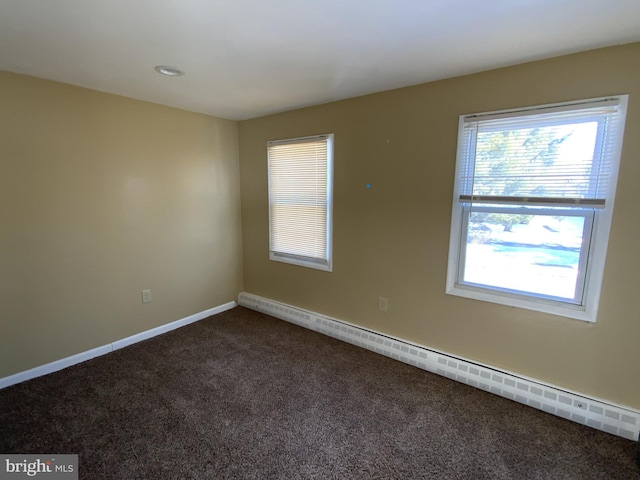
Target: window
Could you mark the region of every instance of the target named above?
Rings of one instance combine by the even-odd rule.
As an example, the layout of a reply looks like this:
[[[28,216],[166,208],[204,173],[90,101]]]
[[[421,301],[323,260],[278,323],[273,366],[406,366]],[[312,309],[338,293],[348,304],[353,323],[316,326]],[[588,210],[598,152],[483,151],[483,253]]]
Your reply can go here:
[[[627,96],[622,96],[516,110],[460,116],[456,174],[453,205],[446,293],[540,311],[595,322],[603,273],[614,199],[626,108]]]
[[[270,259],[274,260],[328,271],[332,271],[332,242],[331,237],[332,215],[332,190],[333,134],[267,142],[269,183],[269,217]]]

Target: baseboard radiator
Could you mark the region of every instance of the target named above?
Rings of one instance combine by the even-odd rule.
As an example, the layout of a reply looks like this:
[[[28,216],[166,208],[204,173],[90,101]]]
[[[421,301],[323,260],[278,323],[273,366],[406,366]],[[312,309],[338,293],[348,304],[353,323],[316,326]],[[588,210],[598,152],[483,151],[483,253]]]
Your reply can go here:
[[[323,315],[284,304],[259,296],[243,292],[239,294],[238,303],[243,306],[298,325],[395,359],[422,369],[512,400],[584,425],[632,440],[637,440],[640,432],[640,411],[606,402],[527,378],[440,352],[396,338],[372,331]]]

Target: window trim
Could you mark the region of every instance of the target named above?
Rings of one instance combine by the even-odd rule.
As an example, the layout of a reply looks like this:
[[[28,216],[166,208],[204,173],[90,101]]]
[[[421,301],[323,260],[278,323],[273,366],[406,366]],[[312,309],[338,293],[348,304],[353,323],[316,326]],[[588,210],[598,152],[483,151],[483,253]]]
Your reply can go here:
[[[457,150],[447,272],[446,289],[447,294],[562,316],[589,322],[596,322],[613,211],[625,124],[628,94],[593,99],[482,113],[474,115],[463,115],[459,117]],[[464,258],[463,254],[466,238],[464,216],[464,204],[461,199],[463,169],[465,164],[463,144],[465,140],[464,128],[466,119],[473,117],[477,119],[486,118],[497,118],[577,109],[609,99],[618,100],[617,125],[618,134],[613,147],[613,168],[611,174],[609,191],[605,205],[586,205],[580,206],[591,212],[584,215],[592,215],[592,233],[588,247],[588,252],[584,251],[585,245],[581,249],[581,263],[586,253],[586,268],[579,276],[584,276],[582,296],[583,300],[581,304],[577,304],[511,291],[460,283],[458,281]]]
[[[333,179],[334,133],[324,134],[269,141],[267,143],[267,165],[268,187],[268,200],[269,256],[269,260],[315,269],[330,272],[333,270],[333,251],[332,242],[333,220]],[[325,232],[326,238],[325,255],[323,259],[306,256],[298,255],[277,251],[273,249],[273,237],[271,215],[271,208],[272,204],[271,189],[272,172],[269,163],[269,146],[301,143],[325,138],[327,145],[327,180],[326,223]]]

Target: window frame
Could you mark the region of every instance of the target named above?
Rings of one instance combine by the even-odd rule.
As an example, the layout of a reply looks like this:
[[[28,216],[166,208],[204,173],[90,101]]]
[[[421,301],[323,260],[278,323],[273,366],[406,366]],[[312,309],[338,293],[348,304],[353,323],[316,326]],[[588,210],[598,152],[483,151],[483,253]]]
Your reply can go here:
[[[269,243],[269,260],[310,268],[329,272],[333,271],[333,249],[332,245],[333,215],[333,183],[334,133],[324,134],[268,141],[267,144],[268,203]],[[313,141],[322,140],[326,140],[327,155],[326,160],[326,207],[325,238],[325,249],[323,258],[295,254],[274,250],[274,238],[272,216],[272,207],[274,203],[272,196],[272,180],[273,176],[269,154],[271,146],[290,144],[298,144]]]
[[[594,231],[595,217],[595,209],[565,209],[517,208],[501,205],[487,205],[471,207],[463,203],[462,221],[459,257],[463,261],[467,255],[465,246],[468,234],[469,214],[473,213],[520,214],[542,216],[568,216],[584,218],[582,244],[580,251],[576,285],[576,291],[572,300],[562,297],[538,293],[525,294],[515,289],[496,286],[487,286],[469,281],[464,282],[465,287],[474,287],[480,290],[487,288],[492,290],[517,296],[535,297],[537,299],[564,303],[577,306],[582,305],[584,299],[587,273],[592,240],[592,236],[585,233]],[[463,278],[466,262],[458,261],[458,278]]]
[[[467,166],[465,153],[475,156],[475,147],[465,146],[465,121],[471,115],[461,115],[459,119],[457,152],[446,286],[446,294],[558,315],[589,322],[596,322],[612,217],[624,131],[628,95],[615,96],[475,114],[479,117],[509,117],[534,115],[555,110],[578,110],[585,105],[613,99],[617,101],[617,131],[612,150],[612,167],[606,203],[600,209],[590,205],[560,206],[551,210],[542,206],[513,207],[508,204],[493,204],[480,200],[470,200],[474,212],[480,211],[509,213],[544,214],[568,216],[579,216],[585,218],[576,290],[580,290],[571,302],[555,297],[535,294],[461,281],[464,271],[470,204],[462,202],[464,167]],[[596,141],[598,146],[602,141],[599,128]],[[586,238],[588,229],[592,233]]]

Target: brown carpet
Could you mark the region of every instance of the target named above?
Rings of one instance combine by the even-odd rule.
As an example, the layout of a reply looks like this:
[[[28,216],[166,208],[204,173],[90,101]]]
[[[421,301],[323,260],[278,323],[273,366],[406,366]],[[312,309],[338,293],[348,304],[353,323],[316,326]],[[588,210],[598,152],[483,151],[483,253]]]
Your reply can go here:
[[[76,453],[80,455],[80,479],[372,479],[639,479],[633,442],[585,427],[241,307],[53,374],[0,390],[0,453]]]

